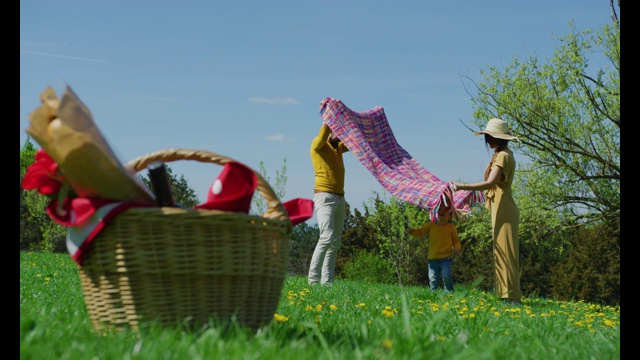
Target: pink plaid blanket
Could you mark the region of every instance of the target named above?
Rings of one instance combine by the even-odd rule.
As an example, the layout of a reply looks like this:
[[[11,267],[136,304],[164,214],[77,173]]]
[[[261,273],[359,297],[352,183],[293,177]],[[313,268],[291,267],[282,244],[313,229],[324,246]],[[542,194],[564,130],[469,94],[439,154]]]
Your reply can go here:
[[[400,199],[428,210],[432,221],[438,220],[437,210],[443,203],[447,206],[453,202],[453,218],[468,214],[472,206],[485,201],[483,192],[478,191],[452,190],[450,183],[444,182],[421,166],[413,157],[398,144],[390,127],[382,107],[377,106],[370,110],[360,112],[352,110],[346,106],[339,100],[328,97],[321,102],[320,114],[323,120],[345,144],[354,155],[388,192]]]

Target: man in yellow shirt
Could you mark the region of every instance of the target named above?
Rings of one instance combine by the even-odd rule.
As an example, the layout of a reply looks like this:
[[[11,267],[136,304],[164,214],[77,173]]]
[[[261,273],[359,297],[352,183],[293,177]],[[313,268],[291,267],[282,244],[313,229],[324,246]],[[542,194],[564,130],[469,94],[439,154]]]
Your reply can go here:
[[[441,278],[446,292],[454,292],[454,284],[451,270],[452,260],[452,255],[460,256],[461,250],[461,246],[459,237],[455,225],[449,222],[451,218],[451,209],[443,205],[438,210],[439,222],[429,221],[419,228],[415,229],[411,228],[407,229],[407,234],[416,237],[428,236],[428,273],[430,289],[434,291],[440,288]]]
[[[345,171],[342,153],[349,151],[342,141],[333,133],[328,125],[323,123],[318,134],[311,143],[310,154],[315,174],[314,189],[314,209],[316,214],[319,231],[319,238],[312,256],[308,276],[308,283],[315,286],[319,281],[321,285],[331,285],[334,280],[334,274],[338,252],[341,245],[341,237],[346,216],[346,202],[344,196],[344,185]]]

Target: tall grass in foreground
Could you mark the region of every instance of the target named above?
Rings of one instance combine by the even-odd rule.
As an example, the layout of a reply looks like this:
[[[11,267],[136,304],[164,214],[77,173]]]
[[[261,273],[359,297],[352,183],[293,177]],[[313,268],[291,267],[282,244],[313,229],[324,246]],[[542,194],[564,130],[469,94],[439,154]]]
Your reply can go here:
[[[128,330],[99,335],[94,332],[86,311],[76,264],[66,254],[20,253],[20,359],[279,359],[495,359],[620,359],[620,308],[577,302],[563,302],[533,297],[525,297],[521,306],[506,305],[492,295],[458,284],[454,293],[432,292],[422,287],[405,287],[339,280],[331,287],[307,286],[305,277],[287,277],[274,321],[255,332],[233,324],[226,327],[214,325],[197,330],[185,330],[179,326],[167,328],[150,325],[138,333]]]

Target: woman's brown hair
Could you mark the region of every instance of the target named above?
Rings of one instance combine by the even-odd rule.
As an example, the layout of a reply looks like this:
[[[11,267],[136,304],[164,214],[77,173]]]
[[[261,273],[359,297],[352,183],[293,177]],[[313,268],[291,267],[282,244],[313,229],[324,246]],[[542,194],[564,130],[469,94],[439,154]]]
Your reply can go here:
[[[485,170],[484,177],[486,181],[491,171],[491,165],[495,159],[498,153],[503,150],[508,146],[509,140],[496,138],[484,133],[485,145],[489,150],[491,144],[497,144],[489,164]]]

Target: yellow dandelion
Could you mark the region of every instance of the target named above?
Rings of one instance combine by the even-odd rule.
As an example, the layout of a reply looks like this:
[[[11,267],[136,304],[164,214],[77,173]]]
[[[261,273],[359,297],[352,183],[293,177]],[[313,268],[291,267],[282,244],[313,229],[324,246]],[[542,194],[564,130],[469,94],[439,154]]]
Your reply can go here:
[[[392,348],[393,342],[389,339],[384,339],[382,342],[382,347],[388,350]]]
[[[333,312],[334,311],[338,309],[338,307],[336,305],[332,304],[331,303],[330,308]]]
[[[289,317],[275,313],[274,314],[274,320],[277,322],[287,322],[289,319]]]
[[[389,307],[386,307],[382,312],[382,314],[386,317],[393,317],[395,313],[394,313],[393,309],[392,311]]]
[[[604,322],[604,324],[610,327],[615,327],[615,323],[612,321],[608,319],[605,319]]]

